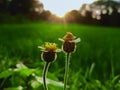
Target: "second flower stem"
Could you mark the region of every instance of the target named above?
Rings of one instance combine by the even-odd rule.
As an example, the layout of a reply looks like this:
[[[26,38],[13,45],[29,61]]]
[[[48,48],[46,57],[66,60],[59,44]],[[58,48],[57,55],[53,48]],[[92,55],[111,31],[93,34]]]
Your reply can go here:
[[[46,77],[50,63],[51,62],[46,62],[45,67],[44,65],[43,76],[43,82],[44,90],[48,90],[47,84],[46,81]]]
[[[65,65],[65,69],[64,82],[64,90],[66,90],[67,86],[68,77],[69,71],[69,67],[70,57],[70,53],[66,53],[66,58]]]

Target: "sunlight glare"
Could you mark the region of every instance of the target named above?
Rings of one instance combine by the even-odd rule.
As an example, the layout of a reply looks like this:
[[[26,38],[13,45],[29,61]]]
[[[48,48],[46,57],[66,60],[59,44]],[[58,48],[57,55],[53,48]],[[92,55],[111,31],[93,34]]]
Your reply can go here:
[[[40,0],[43,4],[44,5],[44,9],[47,10],[49,10],[54,14],[60,17],[62,17],[68,12],[75,9],[77,10],[80,9],[81,5],[85,3],[88,3],[86,4],[91,3],[94,1],[92,0]]]

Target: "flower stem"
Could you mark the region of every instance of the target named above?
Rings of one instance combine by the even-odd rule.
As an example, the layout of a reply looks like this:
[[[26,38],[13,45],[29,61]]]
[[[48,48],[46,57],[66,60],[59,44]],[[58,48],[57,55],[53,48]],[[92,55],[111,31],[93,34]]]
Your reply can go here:
[[[70,57],[70,53],[66,53],[65,68],[65,72],[64,79],[64,90],[66,90],[68,78],[69,70],[69,65]]]
[[[43,70],[43,82],[44,90],[48,90],[48,88],[46,82],[46,77],[50,63],[51,62],[46,62],[46,63]]]

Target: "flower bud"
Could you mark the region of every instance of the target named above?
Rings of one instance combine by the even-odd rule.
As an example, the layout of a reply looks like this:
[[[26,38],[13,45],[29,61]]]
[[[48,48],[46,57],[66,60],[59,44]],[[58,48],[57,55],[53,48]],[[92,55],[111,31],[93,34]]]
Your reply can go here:
[[[57,56],[56,52],[42,52],[41,56],[43,60],[47,62],[51,62],[55,61]]]
[[[67,33],[64,37],[63,40],[64,38],[63,47],[63,51],[65,51],[67,53],[74,52],[75,50],[76,44],[74,40],[75,40],[75,37],[72,33],[68,32]]]
[[[64,39],[59,38],[59,40],[63,42],[62,49],[63,51],[67,53],[71,53],[75,51],[76,49],[76,43],[79,42],[80,42],[80,38],[75,39],[77,38],[70,32],[66,32],[68,33],[62,38]]]
[[[57,52],[61,51],[58,49],[56,44],[54,43],[52,43],[46,42],[44,46],[44,47],[39,46],[40,49],[41,47],[42,51],[41,57],[43,61],[48,62],[52,62],[56,60],[57,56]]]
[[[75,42],[64,42],[63,45],[62,49],[63,47],[63,51],[67,52],[68,53],[76,51],[75,50],[76,45]]]

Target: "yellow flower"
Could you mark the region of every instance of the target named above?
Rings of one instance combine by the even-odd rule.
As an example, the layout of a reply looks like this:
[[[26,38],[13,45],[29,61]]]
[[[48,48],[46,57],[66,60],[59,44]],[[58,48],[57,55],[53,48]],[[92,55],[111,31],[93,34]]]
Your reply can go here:
[[[54,43],[52,43],[46,42],[44,46],[45,47],[38,46],[39,49],[40,47],[42,51],[43,51],[41,55],[42,59],[43,60],[47,62],[51,62],[56,60],[57,56],[56,52],[58,52],[62,50],[58,49],[56,44]]]
[[[47,51],[56,52],[57,51],[57,47],[55,43],[51,43],[47,42],[45,44],[44,50]]]
[[[45,44],[42,48],[42,46],[38,46],[38,48],[41,48],[41,51],[48,52],[60,52],[61,50],[57,48],[57,45],[55,43],[45,42]]]

